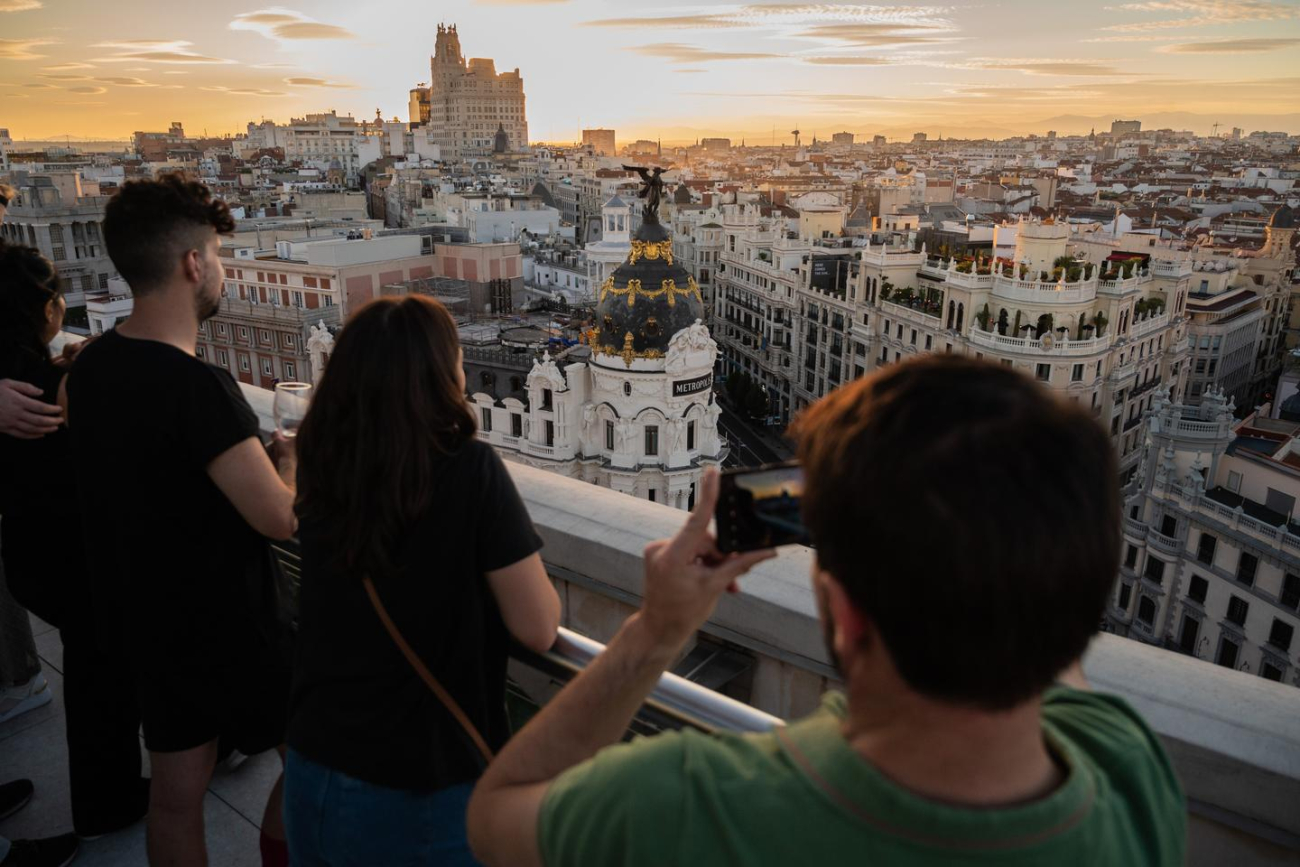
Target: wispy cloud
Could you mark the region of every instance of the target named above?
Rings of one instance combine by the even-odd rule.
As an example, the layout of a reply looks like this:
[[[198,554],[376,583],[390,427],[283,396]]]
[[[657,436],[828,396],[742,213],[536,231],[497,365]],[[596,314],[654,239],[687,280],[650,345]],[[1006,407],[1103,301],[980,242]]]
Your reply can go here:
[[[193,43],[185,40],[128,40],[98,43],[91,47],[116,49],[118,53],[102,58],[97,58],[95,62],[140,62],[144,61],[169,64],[231,64],[235,61],[201,54],[192,50]]]
[[[965,63],[955,64],[958,68],[1017,71],[1031,75],[1058,76],[1112,76],[1126,74],[1112,66],[1097,62],[1078,60],[991,58],[974,58]]]
[[[886,58],[863,56],[809,56],[801,58],[803,62],[816,65],[841,66],[874,66],[889,65],[895,62]]]
[[[569,2],[569,0],[476,0],[478,5],[501,6],[549,5],[556,5]]]
[[[957,41],[963,37],[936,34],[950,32],[948,28],[928,25],[900,25],[885,23],[836,23],[815,25],[792,35],[799,37],[834,41],[861,48],[889,48],[903,46],[932,45]]]
[[[683,15],[622,17],[587,21],[586,26],[645,29],[652,28],[676,29],[793,26],[840,22],[910,28],[953,29],[952,24],[939,16],[951,11],[952,7],[895,6],[778,3],[745,5],[716,12]]]
[[[94,69],[93,65],[84,63],[74,62],[41,67],[45,72],[59,72],[83,69]]]
[[[293,86],[349,89],[353,88],[356,86],[345,82],[338,82],[320,78],[308,77],[291,77],[283,79],[284,83]]]
[[[276,97],[288,96],[289,94],[285,92],[256,88],[230,88],[223,86],[203,86],[198,89],[205,91],[221,93],[230,95],[253,96]]]
[[[72,73],[38,73],[37,77],[51,80],[74,81],[87,81],[91,80],[91,76]]]
[[[87,95],[95,95],[102,94],[107,92],[107,88],[98,86],[77,86],[68,88],[68,92]]]
[[[1101,28],[1113,32],[1143,32],[1179,28],[1190,28],[1246,22],[1282,20],[1300,17],[1300,9],[1295,4],[1273,0],[1149,0],[1149,2],[1135,2],[1108,7],[1109,10],[1132,13],[1152,13],[1182,15],[1180,17],[1128,22]]]
[[[1183,54],[1242,54],[1267,52],[1290,48],[1300,45],[1300,38],[1290,37],[1286,38],[1247,38],[1225,39],[1166,45],[1157,49],[1160,53]]]
[[[0,0],[0,13],[25,11],[42,8],[43,4],[40,0]]]
[[[38,38],[26,38],[24,39],[0,39],[0,60],[22,60],[39,59],[45,56],[33,50],[45,45],[58,44],[53,40]]]
[[[46,83],[27,83],[22,86],[31,89],[57,89],[57,86]]]
[[[155,84],[136,77],[114,76],[109,77],[96,77],[94,81],[118,86],[129,87],[155,87]]]
[[[599,19],[583,22],[582,26],[593,27],[642,29],[655,27],[667,29],[733,28],[749,26],[750,22],[724,14],[699,14],[657,17],[652,16]]]
[[[296,11],[279,7],[238,14],[229,24],[230,29],[256,32],[269,39],[290,41],[299,40],[337,40],[354,38],[354,34],[341,26],[320,22]]]
[[[628,50],[648,56],[660,58],[679,63],[693,63],[713,61],[770,59],[782,56],[778,54],[755,52],[735,52],[712,50],[684,43],[653,43],[645,45],[632,46]]]
[[[702,68],[679,68],[673,71],[680,74],[698,74],[707,72],[707,70]]]

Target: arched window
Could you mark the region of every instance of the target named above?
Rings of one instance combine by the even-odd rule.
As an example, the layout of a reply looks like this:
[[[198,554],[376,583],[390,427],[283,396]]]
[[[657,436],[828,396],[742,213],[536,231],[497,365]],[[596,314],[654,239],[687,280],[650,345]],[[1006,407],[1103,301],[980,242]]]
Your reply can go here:
[[[956,307],[955,301],[950,300],[948,306],[947,325],[946,327],[951,330],[954,326]]]
[[[962,331],[964,322],[964,303],[959,303],[957,306],[957,310],[956,329],[958,332]]]

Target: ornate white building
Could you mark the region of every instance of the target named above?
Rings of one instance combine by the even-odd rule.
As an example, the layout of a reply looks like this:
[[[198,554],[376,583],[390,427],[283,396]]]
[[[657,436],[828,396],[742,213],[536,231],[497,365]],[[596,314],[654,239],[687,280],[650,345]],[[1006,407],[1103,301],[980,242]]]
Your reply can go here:
[[[719,351],[703,321],[704,309],[698,286],[673,255],[672,238],[649,213],[632,241],[627,261],[605,279],[599,291],[590,361],[571,363],[562,371],[548,353],[535,363],[527,378],[528,403],[510,396],[499,402],[483,392],[471,396],[478,410],[479,437],[492,443],[508,459],[547,469],[681,509],[693,508],[698,483],[705,467],[720,465],[726,453],[716,425],[720,411],[712,395],[713,369]]]
[[[459,160],[465,157],[485,156],[497,150],[497,133],[504,132],[506,150],[522,151],[529,145],[523,85],[519,70],[497,73],[492,59],[463,57],[455,24],[446,27],[438,24],[434,53],[431,59],[431,77],[428,86],[422,85],[410,91],[410,121],[412,125],[427,126],[429,140],[439,147],[443,160]]]
[[[1196,406],[1168,400],[1167,388],[1159,388],[1150,412],[1138,470],[1125,494],[1124,551],[1120,575],[1106,609],[1106,629],[1271,680],[1300,685],[1300,662],[1294,635],[1300,624],[1300,524],[1296,523],[1295,505],[1300,495],[1300,423],[1264,418],[1259,412],[1235,422],[1233,403],[1218,389],[1203,395]]]

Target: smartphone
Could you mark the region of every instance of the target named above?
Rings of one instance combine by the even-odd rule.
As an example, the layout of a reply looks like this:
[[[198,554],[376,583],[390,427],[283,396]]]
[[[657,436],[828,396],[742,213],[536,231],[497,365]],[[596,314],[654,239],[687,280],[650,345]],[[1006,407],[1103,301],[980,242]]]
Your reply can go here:
[[[722,552],[741,552],[792,544],[812,544],[803,524],[801,510],[804,482],[801,466],[794,462],[723,471],[721,475],[721,489],[715,513],[719,548]]]

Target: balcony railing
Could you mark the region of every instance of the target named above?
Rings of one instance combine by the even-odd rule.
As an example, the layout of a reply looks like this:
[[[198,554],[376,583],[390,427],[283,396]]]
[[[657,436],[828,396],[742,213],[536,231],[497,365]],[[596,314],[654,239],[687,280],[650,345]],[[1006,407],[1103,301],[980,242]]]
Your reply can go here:
[[[687,727],[705,731],[762,732],[784,723],[781,719],[672,673],[664,673],[638,715],[637,731]],[[603,644],[565,628],[560,628],[555,645],[543,652],[531,651],[517,644],[511,645],[512,675],[517,675],[520,666],[543,674],[554,682],[565,682],[576,676],[605,649]],[[292,588],[301,585],[301,557],[297,540],[273,544],[273,549]],[[543,696],[520,691],[519,696],[538,704]],[[520,675],[515,680],[526,682],[527,677]],[[541,692],[534,683],[533,693]]]
[[[1165,552],[1176,555],[1182,553],[1182,544],[1175,538],[1167,536],[1151,528],[1148,534],[1148,540],[1149,544]]]
[[[1016,337],[1001,335],[994,331],[984,331],[976,325],[969,334],[970,341],[974,344],[999,351],[1062,357],[1089,356],[1103,351],[1111,345],[1112,340],[1110,336],[1096,337],[1086,340],[1074,340],[1062,339],[1054,332],[1049,346],[1042,338],[1024,337]]]
[[[1075,304],[1092,302],[1096,298],[1097,288],[1096,278],[1074,282],[1056,281],[1044,281],[1033,279],[1021,279],[998,274],[993,276],[992,289],[993,295],[1005,299],[1036,304],[1047,303],[1064,303]]]
[[[1150,316],[1133,323],[1129,330],[1129,338],[1136,339],[1169,326],[1170,315],[1166,312],[1154,316]]]
[[[897,320],[901,320],[922,325],[928,328],[938,328],[942,318],[938,312],[933,313],[920,309],[888,301],[882,301],[880,305],[882,314]]]

